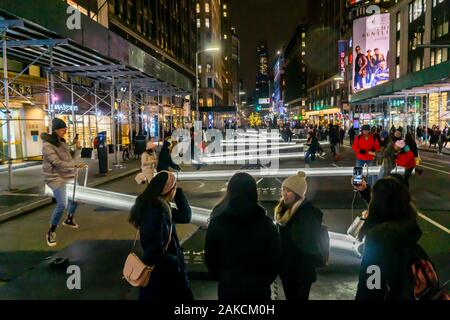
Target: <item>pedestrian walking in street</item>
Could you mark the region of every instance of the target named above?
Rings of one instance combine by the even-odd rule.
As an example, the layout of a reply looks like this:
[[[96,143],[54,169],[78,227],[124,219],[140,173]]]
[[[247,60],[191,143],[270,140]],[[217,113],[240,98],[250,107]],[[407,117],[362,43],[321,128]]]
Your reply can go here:
[[[42,133],[41,138],[43,141],[43,147],[42,151],[43,157],[43,170],[45,183],[53,192],[53,196],[56,201],[56,206],[53,211],[50,222],[50,228],[46,235],[46,241],[49,247],[57,245],[56,238],[56,229],[66,209],[68,214],[66,219],[63,223],[64,226],[72,228],[78,228],[78,224],[74,221],[74,217],[77,207],[77,203],[68,199],[66,192],[66,183],[75,183],[76,170],[86,167],[79,159],[81,155],[81,146],[78,140],[73,140],[73,150],[70,150],[64,138],[67,131],[67,126],[65,122],[57,117],[52,120],[52,134]]]
[[[143,193],[138,196],[129,216],[129,222],[139,230],[140,240],[143,251],[142,261],[148,266],[154,266],[148,285],[139,289],[139,300],[153,300],[188,301],[193,300],[193,297],[185,266],[183,252],[177,235],[176,224],[190,224],[192,214],[191,209],[182,189],[177,188],[176,178],[173,173],[166,171],[161,171],[153,177]],[[176,208],[171,208],[171,201],[175,202]]]
[[[279,272],[281,264],[281,247],[280,238],[276,227],[266,213],[265,209],[258,204],[258,199],[256,182],[253,177],[246,173],[237,173],[230,179],[225,196],[214,208],[211,217],[207,232],[205,244],[205,262],[211,275],[218,283],[218,299],[223,300],[271,300],[271,284],[275,279]]]
[[[340,127],[339,131],[340,141],[340,145],[342,146],[344,145],[345,131],[343,127]]]
[[[306,198],[307,184],[305,173],[300,171],[297,175],[287,178],[282,184],[282,198],[275,209],[274,218],[278,226],[281,238],[282,250],[282,268],[280,276],[282,280],[284,292],[287,300],[308,300],[311,287],[317,278],[316,271],[318,255],[320,255],[319,240],[323,213],[313,205],[311,201]]]
[[[397,165],[405,168],[405,172],[404,177],[406,183],[409,187],[409,179],[415,167],[416,162],[415,159],[413,152],[407,148],[407,146],[404,140],[398,140],[394,145],[395,152],[396,162]]]
[[[437,135],[438,135],[437,143],[438,145],[438,155],[443,155],[442,150],[443,152],[443,147],[446,142],[446,138],[444,132],[438,131]]]
[[[315,160],[316,153],[321,151],[322,149],[322,154],[323,156],[323,151],[317,138],[313,131],[311,131],[308,135],[306,143],[305,143],[308,148],[305,154],[304,160],[306,164],[308,164]]]
[[[382,131],[380,135],[380,140],[381,140],[379,153],[376,154],[380,162],[381,168],[377,179],[381,179],[385,177],[390,175],[392,171],[395,167],[395,162],[394,145],[392,140],[387,131]]]
[[[353,124],[348,131],[348,133],[351,147],[353,145],[354,139],[356,132],[355,134],[355,130],[353,126]]]
[[[410,300],[425,299],[439,290],[439,282],[432,263],[428,256],[418,243],[422,233],[417,221],[417,212],[407,188],[396,177],[388,177],[377,181],[371,191],[370,199],[367,217],[359,233],[360,238],[364,238],[364,245],[356,296],[356,300]],[[379,274],[376,286],[369,286],[375,265]],[[442,296],[446,296],[446,292],[443,291]]]
[[[367,166],[373,166],[374,159],[376,152],[380,152],[380,146],[378,141],[373,135],[369,133],[370,131],[370,125],[365,125],[361,128],[363,133],[356,137],[355,136],[354,142],[352,147],[356,155],[356,166],[361,167],[367,164]],[[370,177],[368,183],[373,186],[374,181],[373,177]]]
[[[181,171],[181,167],[173,162],[170,149],[171,144],[168,140],[164,140],[162,149],[161,149],[158,160],[157,165],[157,172],[164,171],[168,171],[169,167],[177,171]]]

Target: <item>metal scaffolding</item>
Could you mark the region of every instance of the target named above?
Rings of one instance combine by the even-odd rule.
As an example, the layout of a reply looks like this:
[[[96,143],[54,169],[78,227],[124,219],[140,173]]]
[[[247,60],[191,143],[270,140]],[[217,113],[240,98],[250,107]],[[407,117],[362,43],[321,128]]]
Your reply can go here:
[[[55,85],[58,85],[70,92],[72,107],[78,100],[88,104],[89,108],[81,117],[92,112],[95,114],[95,132],[98,136],[98,127],[99,103],[105,104],[110,107],[111,142],[114,149],[116,164],[119,164],[117,133],[118,115],[115,108],[117,99],[116,94],[122,87],[126,86],[128,93],[128,112],[130,136],[132,132],[132,113],[137,114],[135,121],[141,116],[142,105],[147,106],[149,97],[157,97],[159,113],[161,109],[160,101],[161,97],[188,94],[188,92],[131,67],[121,62],[105,56],[88,48],[82,47],[71,39],[50,37],[51,32],[42,27],[22,19],[12,20],[0,20],[0,31],[2,38],[3,72],[3,86],[5,98],[3,103],[5,107],[7,132],[7,151],[5,155],[8,161],[8,189],[13,190],[12,166],[11,117],[9,90],[13,91],[32,105],[36,105],[31,99],[12,88],[11,84],[27,71],[33,65],[38,65],[46,71],[47,85],[47,109],[42,109],[47,113],[50,120],[58,114],[55,108]],[[27,63],[26,67],[12,79],[8,79],[8,58]],[[79,77],[90,80],[94,84],[92,89],[76,83]],[[73,129],[74,135],[77,131],[77,122],[80,118],[72,108]],[[106,96],[99,96],[99,87],[108,89]],[[147,120],[151,119],[144,106],[142,117],[147,116]],[[94,96],[94,104],[87,100],[86,95]],[[82,88],[85,92],[81,94],[76,93],[75,88]],[[145,99],[138,99],[136,95],[142,95]],[[105,101],[110,96],[110,103]]]

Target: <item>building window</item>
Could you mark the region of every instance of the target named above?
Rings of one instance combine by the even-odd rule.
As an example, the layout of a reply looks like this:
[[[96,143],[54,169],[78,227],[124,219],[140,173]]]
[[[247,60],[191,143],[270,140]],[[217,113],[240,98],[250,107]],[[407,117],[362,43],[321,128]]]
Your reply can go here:
[[[201,26],[201,22],[199,18],[197,18],[197,28],[200,28]]]
[[[212,68],[211,64],[206,64],[206,72],[209,73],[210,73]]]
[[[400,31],[401,29],[401,15],[399,11],[396,15],[397,27],[397,31]]]
[[[210,22],[209,18],[206,18],[205,21],[205,26],[206,28],[210,28]]]
[[[400,65],[396,65],[396,77],[397,79],[400,78]]]
[[[198,2],[196,5],[196,13],[200,13],[201,9],[200,11],[200,5]]]
[[[223,13],[224,18],[225,17],[227,17],[227,12],[225,10]]]
[[[210,96],[207,100],[207,105],[208,107],[212,107],[213,105],[213,100]]]
[[[208,2],[205,2],[205,12],[208,13],[210,12],[210,6]]]
[[[201,98],[199,100],[199,106],[203,107],[204,105],[204,100],[205,99]]]
[[[400,57],[401,48],[400,43],[400,39],[398,39],[397,42],[396,47],[397,45],[397,53],[396,57]]]
[[[198,73],[201,74],[202,72],[202,65],[198,65]]]
[[[227,10],[227,5],[225,4],[223,4],[223,9],[226,10]]]
[[[224,34],[224,39],[227,40],[227,38],[228,38],[226,34]]]

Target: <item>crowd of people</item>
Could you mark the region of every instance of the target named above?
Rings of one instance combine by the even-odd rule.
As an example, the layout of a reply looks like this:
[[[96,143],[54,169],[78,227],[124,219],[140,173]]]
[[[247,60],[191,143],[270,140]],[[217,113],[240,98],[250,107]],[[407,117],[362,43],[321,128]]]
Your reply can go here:
[[[286,300],[308,300],[312,286],[317,280],[316,269],[325,265],[323,257],[323,214],[306,195],[308,185],[305,172],[300,171],[282,182],[282,197],[270,215],[259,203],[256,182],[248,173],[238,172],[229,180],[224,197],[212,210],[205,242],[205,263],[211,275],[218,283],[218,297],[222,300],[271,300],[271,284],[280,276]],[[362,126],[362,133],[354,138],[353,149],[357,155],[357,165],[372,165],[375,158],[383,164],[377,181],[363,181],[355,187],[368,205],[366,217],[358,237],[364,243],[356,299],[366,300],[423,299],[446,298],[446,291],[441,288],[434,268],[428,256],[418,243],[422,234],[417,219],[417,212],[408,189],[408,180],[415,163],[417,147],[411,133],[407,132],[403,139],[402,130],[381,131],[373,130],[368,126]],[[182,189],[178,187],[176,176],[168,169],[181,170],[170,157],[170,143],[165,141],[157,159],[155,152],[155,143],[151,139],[141,159],[146,188],[137,198],[129,216],[129,221],[138,231],[143,252],[142,262],[152,267],[151,280],[139,290],[139,299],[185,301],[194,300],[176,228],[176,224],[187,224],[191,222],[192,212],[187,198]],[[44,170],[46,183],[54,192],[57,203],[51,219],[51,225],[46,237],[49,246],[56,245],[56,228],[66,207],[69,214],[63,225],[75,228],[74,214],[77,207],[75,202],[66,203],[65,184],[73,182],[76,169],[85,166],[78,159],[80,147],[76,140],[72,153],[64,139],[67,127],[61,119],[53,119],[52,124],[52,134],[41,135],[44,142]],[[377,265],[381,273],[381,286],[375,290],[368,287],[369,268]],[[313,129],[308,132],[311,148],[320,152],[319,132]],[[330,126],[329,130],[334,144],[341,144],[340,129],[336,126]],[[404,176],[390,172],[395,164],[406,168]]]

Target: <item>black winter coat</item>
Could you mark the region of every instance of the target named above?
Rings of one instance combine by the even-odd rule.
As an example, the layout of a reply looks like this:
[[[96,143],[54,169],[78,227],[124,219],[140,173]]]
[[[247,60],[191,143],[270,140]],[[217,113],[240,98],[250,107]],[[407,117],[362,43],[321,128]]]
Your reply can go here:
[[[323,213],[317,208],[306,198],[297,211],[289,221],[286,226],[279,226],[279,230],[281,238],[282,247],[283,263],[281,274],[282,277],[293,278],[299,279],[299,283],[310,284],[317,280],[316,268],[319,251],[319,239]]]
[[[140,224],[140,239],[144,253],[142,261],[148,265],[155,265],[148,287],[140,288],[139,299],[184,301],[183,300],[192,300],[192,294],[185,267],[183,252],[180,246],[176,229],[176,224],[185,224],[190,223],[192,214],[191,209],[181,189],[178,188],[174,199],[177,209],[172,208],[172,237],[166,253],[164,249],[169,236],[171,222],[170,218],[162,206],[146,208],[146,213],[142,215],[143,219]]]
[[[174,169],[175,170],[181,170],[180,166],[174,163],[171,157],[169,148],[170,144],[168,141],[164,141],[163,146],[160,152],[158,160],[157,168],[157,172],[159,172],[165,170],[167,171],[170,167]]]
[[[214,212],[207,231],[205,246],[205,261],[210,273],[218,282],[218,299],[223,300],[271,300],[270,286],[278,274],[280,267],[281,248],[279,235],[275,226],[262,207],[242,206],[238,208],[227,208],[221,213]]]
[[[363,254],[359,276],[359,280],[356,297],[357,300],[397,300],[414,299],[413,293],[414,285],[411,272],[411,266],[415,258],[415,254],[420,248],[417,243],[422,233],[416,220],[401,220],[399,221],[381,223],[371,228],[366,235]],[[381,289],[368,289],[367,282],[374,272],[368,272],[368,267],[373,265],[380,267],[381,283]]]

